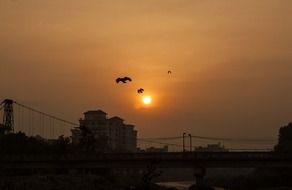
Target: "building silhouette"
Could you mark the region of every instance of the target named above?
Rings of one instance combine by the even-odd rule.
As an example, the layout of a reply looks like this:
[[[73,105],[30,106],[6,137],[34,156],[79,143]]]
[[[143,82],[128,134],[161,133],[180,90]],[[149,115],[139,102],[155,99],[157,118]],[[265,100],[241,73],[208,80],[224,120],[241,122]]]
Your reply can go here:
[[[166,145],[160,148],[154,147],[152,147],[152,146],[148,148],[145,149],[144,152],[168,152],[168,146]]]
[[[110,149],[114,151],[126,151],[135,152],[137,148],[137,132],[134,128],[134,125],[125,124],[122,118],[116,116],[111,118],[107,118],[107,113],[101,110],[94,110],[92,111],[88,111],[84,113],[84,118],[79,120],[81,126],[78,127],[71,130],[72,134],[72,143],[79,143],[81,136],[81,131],[80,127],[82,127],[84,127],[93,134],[94,138],[107,137],[106,145]]]
[[[202,152],[228,152],[228,148],[227,150],[224,145],[223,146],[220,142],[216,144],[209,144],[205,147],[200,146],[196,147],[195,146],[195,151]]]

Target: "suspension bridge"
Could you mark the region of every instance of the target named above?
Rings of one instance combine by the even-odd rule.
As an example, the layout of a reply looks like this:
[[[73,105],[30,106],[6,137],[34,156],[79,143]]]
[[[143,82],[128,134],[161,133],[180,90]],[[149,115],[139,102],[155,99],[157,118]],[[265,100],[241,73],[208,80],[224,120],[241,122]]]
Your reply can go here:
[[[75,127],[79,126],[77,123],[71,122],[55,116],[41,111],[30,107],[9,99],[5,99],[0,105],[0,113],[3,119],[2,126],[6,133],[15,132],[23,132],[29,136],[39,136],[46,139],[55,139],[62,135],[66,136],[70,136],[70,130]]]
[[[156,138],[141,138],[137,139],[138,147],[142,148],[157,147],[168,146],[168,152],[146,152],[124,153],[106,153],[95,155],[27,155],[20,156],[14,155],[3,155],[0,159],[0,171],[5,172],[9,171],[17,174],[17,171],[37,171],[41,173],[54,170],[58,171],[61,170],[65,172],[73,171],[85,170],[89,171],[101,168],[113,168],[111,169],[123,168],[127,170],[135,168],[138,169],[144,168],[150,165],[154,165],[158,168],[193,168],[196,184],[203,183],[203,178],[206,172],[206,168],[238,168],[245,167],[282,168],[292,168],[292,153],[279,153],[271,151],[277,140],[273,139],[259,139],[243,138],[241,139],[199,136],[183,133],[181,136]],[[70,130],[79,126],[77,123],[71,122],[47,113],[38,110],[12,100],[6,99],[0,105],[0,110],[3,120],[0,129],[1,134],[15,133],[20,131],[25,133],[29,136],[39,136],[45,139],[56,139],[59,135],[70,136]],[[210,143],[221,142],[228,148],[228,151],[194,151],[193,146],[203,146]]]
[[[79,124],[56,116],[39,110],[10,99],[5,99],[0,105],[0,118],[4,118],[0,124],[0,128],[3,133],[23,132],[28,136],[38,136],[47,139],[56,139],[62,135],[67,137],[71,136],[71,129],[79,127]],[[138,147],[142,149],[146,149],[150,147],[159,148],[167,147],[169,152],[193,151],[197,147],[205,147],[210,144],[217,145],[220,143],[226,147],[230,151],[270,151],[276,143],[277,139],[269,138],[256,139],[254,138],[229,138],[215,137],[199,136],[185,133],[179,136],[152,138],[138,138],[137,141]]]

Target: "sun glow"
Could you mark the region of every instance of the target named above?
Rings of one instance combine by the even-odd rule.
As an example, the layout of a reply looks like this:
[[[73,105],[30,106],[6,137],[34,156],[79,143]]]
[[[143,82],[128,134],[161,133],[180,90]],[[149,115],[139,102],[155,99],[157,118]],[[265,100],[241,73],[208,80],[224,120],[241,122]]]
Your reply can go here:
[[[142,100],[145,105],[147,105],[151,104],[152,100],[152,97],[150,96],[143,96]]]

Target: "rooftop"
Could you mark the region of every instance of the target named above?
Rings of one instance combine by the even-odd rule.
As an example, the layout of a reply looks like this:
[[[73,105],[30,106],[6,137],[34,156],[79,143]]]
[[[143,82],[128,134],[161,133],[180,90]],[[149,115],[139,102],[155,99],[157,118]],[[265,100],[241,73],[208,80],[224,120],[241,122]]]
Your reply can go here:
[[[116,120],[123,121],[125,120],[119,117],[115,116],[109,119],[110,120]]]
[[[84,113],[85,114],[87,115],[88,114],[94,114],[103,115],[107,115],[107,113],[101,110],[91,110]]]

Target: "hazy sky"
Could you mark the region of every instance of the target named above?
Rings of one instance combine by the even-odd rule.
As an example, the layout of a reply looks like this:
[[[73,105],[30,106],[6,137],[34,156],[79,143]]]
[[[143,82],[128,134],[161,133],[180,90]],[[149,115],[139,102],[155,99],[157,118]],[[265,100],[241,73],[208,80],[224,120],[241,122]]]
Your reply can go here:
[[[117,115],[125,119],[126,123],[135,124],[140,136],[146,137],[155,136],[177,136],[184,132],[206,136],[237,137],[277,137],[278,128],[292,120],[292,0],[133,0],[0,0],[0,98],[12,98],[19,102],[72,121],[82,117],[82,113],[90,109],[102,109],[111,116]],[[153,105],[147,108],[141,107],[141,95],[135,92],[140,87],[146,89],[144,93],[153,96]],[[115,78],[121,76],[131,76],[134,82],[124,85],[116,85]],[[168,75],[167,70],[172,70],[172,74]]]

